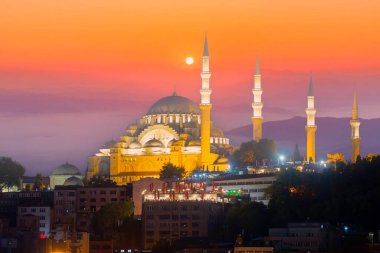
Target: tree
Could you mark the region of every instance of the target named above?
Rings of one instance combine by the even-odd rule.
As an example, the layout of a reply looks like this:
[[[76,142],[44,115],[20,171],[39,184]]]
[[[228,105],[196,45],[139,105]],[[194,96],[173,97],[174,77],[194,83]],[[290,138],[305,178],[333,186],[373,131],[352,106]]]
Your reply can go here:
[[[38,173],[35,178],[34,184],[33,186],[33,190],[41,190],[45,188],[45,187],[42,176],[40,173]]]
[[[31,184],[26,184],[24,189],[22,190],[28,192],[32,191],[32,187]]]
[[[85,185],[88,186],[115,186],[118,184],[112,180],[111,179],[100,176],[95,176],[88,180]],[[84,181],[83,181],[84,183],[86,182]]]
[[[25,170],[23,166],[17,162],[8,157],[4,157],[0,158],[0,192],[5,188],[9,188],[20,185],[21,179],[25,172]]]
[[[336,153],[334,154],[327,154],[327,158],[326,164],[330,164],[328,165],[333,166],[334,169],[336,169],[340,167],[344,167],[347,163],[346,163],[344,155],[341,153]]]
[[[99,211],[95,213],[91,223],[92,229],[97,233],[104,235],[107,230],[111,230],[111,231],[117,227],[120,227],[125,219],[132,217],[134,208],[132,201],[123,201],[125,202],[110,203],[103,206]]]
[[[277,153],[277,149],[275,144],[273,140],[263,139],[258,142],[254,141],[246,142],[241,144],[239,149],[235,151],[232,157],[231,162],[235,167],[239,167],[254,166],[256,162],[261,163],[265,160],[269,161],[273,159]]]
[[[160,171],[160,179],[181,179],[186,175],[184,167],[180,167],[173,164],[169,162],[170,163],[165,164]]]
[[[268,230],[269,223],[269,213],[268,209],[264,204],[257,202],[250,202],[248,203],[236,204],[228,209],[225,223],[228,227],[228,232],[231,233],[230,239],[235,239],[236,234],[240,234],[244,232],[244,236],[252,238],[266,235]]]

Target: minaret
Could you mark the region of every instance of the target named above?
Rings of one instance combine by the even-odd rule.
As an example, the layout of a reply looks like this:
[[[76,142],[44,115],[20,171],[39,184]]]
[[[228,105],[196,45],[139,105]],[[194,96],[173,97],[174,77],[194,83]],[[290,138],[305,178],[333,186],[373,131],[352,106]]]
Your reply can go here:
[[[253,140],[256,141],[260,141],[262,137],[262,125],[263,121],[262,112],[263,105],[262,100],[262,95],[263,91],[261,87],[261,78],[260,69],[259,58],[257,57],[256,61],[256,65],[254,79],[254,88],[252,89],[253,97],[252,110],[253,108],[253,117],[251,118],[253,127]]]
[[[353,104],[352,111],[352,118],[350,121],[351,128],[352,130],[351,134],[352,146],[352,163],[356,163],[357,158],[360,153],[360,137],[359,132],[360,122],[358,118],[358,107],[357,103],[356,94],[354,94]]]
[[[315,124],[315,118],[316,112],[314,100],[313,83],[311,75],[310,77],[309,89],[308,96],[308,105],[306,109],[307,121],[307,125],[305,126],[307,143],[306,144],[306,161],[309,162],[310,160],[315,163],[315,135],[317,127]]]
[[[202,59],[202,70],[201,74],[202,86],[200,91],[201,97],[201,102],[200,106],[201,114],[201,165],[203,170],[207,170],[210,163],[209,159],[210,155],[210,138],[211,124],[210,113],[212,106],[210,98],[211,97],[210,80],[211,74],[209,70],[209,54],[207,36],[205,36],[203,56]]]

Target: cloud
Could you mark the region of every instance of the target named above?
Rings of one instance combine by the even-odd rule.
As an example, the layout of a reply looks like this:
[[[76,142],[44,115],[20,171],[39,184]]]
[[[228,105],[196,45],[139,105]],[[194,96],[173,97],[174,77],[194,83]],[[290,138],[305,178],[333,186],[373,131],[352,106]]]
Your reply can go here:
[[[89,112],[114,110],[119,111],[128,109],[129,110],[134,109],[129,105],[137,103],[136,99],[129,97],[121,97],[107,96],[102,93],[95,94],[90,97],[85,97],[81,94],[74,96],[44,93],[15,91],[8,90],[0,92],[0,113],[9,116],[17,116],[43,114],[66,113],[84,113]]]

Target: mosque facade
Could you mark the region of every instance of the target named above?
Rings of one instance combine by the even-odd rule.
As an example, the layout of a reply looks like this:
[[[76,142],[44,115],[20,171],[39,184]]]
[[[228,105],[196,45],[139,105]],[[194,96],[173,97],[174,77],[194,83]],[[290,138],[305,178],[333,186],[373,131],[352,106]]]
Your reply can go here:
[[[228,161],[224,156],[231,148],[229,139],[225,137],[222,130],[214,126],[211,120],[211,112],[212,108],[211,97],[212,92],[210,84],[211,75],[210,68],[210,61],[207,38],[206,36],[204,45],[201,74],[200,105],[185,97],[179,95],[174,91],[172,95],[160,99],[151,106],[146,115],[127,127],[124,135],[117,141],[113,140],[104,144],[99,150],[99,152],[88,158],[87,179],[97,175],[107,176],[119,184],[124,184],[148,177],[158,178],[162,168],[167,162],[185,168],[187,175],[196,170],[223,172],[229,168]],[[315,136],[317,127],[315,123],[316,111],[312,77],[310,77],[309,88],[307,99],[306,116],[307,120],[305,128],[306,134],[306,151],[304,163],[316,163],[316,149]],[[252,91],[253,96],[252,109],[253,114],[251,118],[252,124],[253,141],[259,142],[263,137],[263,109],[261,77],[259,59],[257,58]],[[359,122],[357,110],[356,95],[354,101],[351,124],[352,130],[352,161],[355,162],[360,150]]]
[[[179,95],[174,91],[172,95],[160,99],[151,106],[146,115],[127,127],[124,135],[117,141],[113,140],[106,143],[100,148],[99,152],[89,157],[86,176],[90,178],[97,175],[108,176],[120,185],[148,177],[158,178],[160,171],[165,164],[171,163],[177,166],[184,167],[187,174],[198,169],[208,171],[224,171],[228,169],[228,159],[223,156],[224,152],[230,148],[229,139],[225,137],[223,131],[219,128],[215,127],[211,121],[211,97],[208,44],[205,38],[201,76],[202,84],[200,91],[201,97],[200,105],[185,97]]]

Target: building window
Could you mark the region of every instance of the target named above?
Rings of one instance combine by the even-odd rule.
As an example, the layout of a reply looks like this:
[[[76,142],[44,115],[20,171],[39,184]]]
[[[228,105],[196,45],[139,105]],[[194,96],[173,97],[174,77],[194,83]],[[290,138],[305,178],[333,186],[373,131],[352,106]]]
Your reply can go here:
[[[91,202],[96,202],[96,199],[95,198],[91,198],[90,201]]]
[[[40,210],[38,210],[42,213],[45,213],[45,208],[40,208]]]
[[[170,235],[170,231],[159,231],[159,235],[161,236]]]
[[[31,208],[31,212],[34,213],[36,212],[36,208]]]
[[[199,231],[192,231],[192,236],[199,236]]]
[[[21,208],[21,213],[24,213],[28,210],[26,208]]]
[[[102,190],[101,189],[100,194],[105,195],[106,193],[106,191]]]
[[[45,220],[45,216],[40,216],[40,218],[39,216],[40,220]]]
[[[188,215],[180,215],[180,219],[183,220],[188,220],[189,219]]]
[[[117,191],[113,190],[111,191],[110,192],[111,195],[116,195],[117,193]]]
[[[192,228],[199,227],[199,223],[197,222],[192,222],[192,227],[194,227]]]

